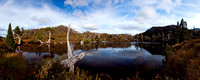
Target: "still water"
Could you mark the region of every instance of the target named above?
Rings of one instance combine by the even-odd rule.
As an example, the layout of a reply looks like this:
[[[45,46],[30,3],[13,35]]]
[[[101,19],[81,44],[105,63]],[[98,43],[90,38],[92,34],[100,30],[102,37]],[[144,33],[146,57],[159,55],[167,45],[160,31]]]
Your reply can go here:
[[[121,42],[123,43],[106,43],[92,44],[88,44],[80,46],[79,44],[74,44],[74,48],[73,55],[77,55],[81,53],[81,52],[85,52],[85,55],[79,60],[74,64],[74,67],[78,67],[87,71],[90,73],[94,74],[99,73],[107,73],[114,79],[125,79],[128,77],[132,78],[133,77],[138,73],[140,78],[141,77],[145,79],[150,79],[154,77],[160,72],[160,68],[164,66],[163,61],[164,61],[166,56],[162,55],[162,45],[161,45],[157,43],[146,43],[142,44],[126,42]],[[56,58],[62,55],[67,53],[67,48],[66,44],[53,44],[49,45],[31,45],[33,46],[25,45],[21,46],[19,50],[21,51],[26,60],[31,62],[32,61],[40,62],[42,60],[46,58],[51,58],[56,57]]]

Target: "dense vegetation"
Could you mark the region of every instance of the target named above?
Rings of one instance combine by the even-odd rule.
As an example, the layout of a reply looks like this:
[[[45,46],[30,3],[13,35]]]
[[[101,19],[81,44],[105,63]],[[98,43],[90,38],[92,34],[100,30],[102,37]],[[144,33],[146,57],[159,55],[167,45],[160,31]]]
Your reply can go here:
[[[182,43],[178,45],[174,46],[173,45],[174,52],[170,53],[168,57],[167,64],[166,68],[169,75],[174,77],[177,78],[192,80],[199,80],[200,78],[200,51],[199,53],[200,49],[200,39],[196,39],[192,40],[189,40],[185,41]]]
[[[59,57],[59,58],[58,62],[55,58],[49,59],[51,58],[48,58],[42,61],[39,64],[34,62],[30,63],[27,62],[20,54],[16,53],[9,53],[5,54],[1,54],[0,57],[1,57],[0,60],[0,79],[5,80],[9,79],[12,80],[14,79],[19,80],[31,79],[38,80],[42,79],[43,80],[55,79],[58,80],[87,80],[87,79],[91,80],[95,80],[99,79],[108,80],[113,79],[107,74],[102,74],[104,73],[92,75],[87,72],[83,71],[85,70],[80,70],[77,66],[74,74],[73,72],[69,72],[69,69],[64,67],[64,66],[60,64],[61,61],[59,60],[63,57]]]

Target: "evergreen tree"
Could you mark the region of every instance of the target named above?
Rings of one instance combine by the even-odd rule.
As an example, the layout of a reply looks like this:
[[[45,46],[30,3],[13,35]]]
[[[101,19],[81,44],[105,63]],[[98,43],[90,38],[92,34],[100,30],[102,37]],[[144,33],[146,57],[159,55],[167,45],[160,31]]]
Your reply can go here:
[[[13,36],[12,28],[11,27],[11,23],[9,23],[7,34],[5,43],[8,49],[13,50],[15,50],[16,46]]]

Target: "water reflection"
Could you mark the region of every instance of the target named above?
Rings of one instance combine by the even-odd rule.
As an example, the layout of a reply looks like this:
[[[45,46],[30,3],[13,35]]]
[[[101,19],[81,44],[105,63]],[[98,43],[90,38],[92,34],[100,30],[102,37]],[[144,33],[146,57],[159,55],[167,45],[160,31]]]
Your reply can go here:
[[[153,74],[157,74],[154,71],[158,70],[162,65],[163,67],[163,61],[165,60],[165,56],[161,55],[154,55],[150,53],[150,52],[143,48],[141,47],[146,47],[146,44],[139,44],[131,43],[131,45],[128,44],[130,43],[122,43],[119,45],[129,45],[129,47],[109,47],[105,48],[91,49],[87,50],[85,54],[86,54],[84,58],[76,63],[76,66],[80,67],[81,69],[85,69],[93,72],[97,72],[101,73],[101,72],[105,73],[109,73],[110,75],[115,77],[114,79],[124,78],[132,76],[137,72],[140,72],[140,75],[144,75],[147,79],[152,78],[152,76]],[[148,75],[151,74],[152,74],[152,75]],[[138,46],[139,45],[141,46]],[[122,74],[124,75],[121,75]]]
[[[133,45],[127,48],[103,48],[95,49],[91,49],[85,52],[86,56],[82,59],[85,59],[83,60],[78,62],[81,63],[83,62],[81,61],[83,61],[84,65],[86,63],[89,65],[94,65],[94,63],[98,63],[98,66],[102,66],[103,68],[103,66],[112,65],[109,63],[115,64],[115,61],[118,65],[118,63],[123,64],[128,62],[131,61],[131,64],[135,64],[142,63],[142,64],[151,62],[153,64],[158,64],[154,66],[162,66],[162,62],[165,58],[164,56],[160,55],[153,55],[146,50],[135,46],[136,45]]]
[[[166,58],[162,55],[160,55],[159,50],[161,53],[160,49],[160,45],[158,44],[154,44],[146,43],[142,44],[138,43],[125,43],[127,42],[121,43],[112,43],[106,42],[108,43],[100,43],[98,44],[92,43],[82,46],[76,43],[74,43],[74,51],[71,57],[67,58],[64,63],[66,64],[66,66],[70,67],[70,71],[74,71],[74,67],[78,66],[80,69],[84,69],[90,71],[90,72],[95,74],[98,72],[108,73],[112,76],[116,78],[121,78],[132,77],[136,72],[140,72],[140,74],[146,77],[146,76],[151,77],[154,73],[156,74],[157,69],[159,69],[162,65],[163,67],[162,61]],[[37,61],[47,58],[45,57],[50,57],[50,58],[59,56],[67,53],[67,45],[65,44],[52,44],[48,45],[44,45],[40,46],[36,45],[22,45],[20,49],[21,49],[23,56],[30,61],[35,60],[39,60]],[[81,53],[84,52],[86,53]]]

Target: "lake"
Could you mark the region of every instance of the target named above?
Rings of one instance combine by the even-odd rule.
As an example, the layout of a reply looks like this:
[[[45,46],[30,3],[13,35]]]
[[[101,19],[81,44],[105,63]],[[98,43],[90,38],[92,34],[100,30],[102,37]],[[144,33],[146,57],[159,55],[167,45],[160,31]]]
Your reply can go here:
[[[78,67],[87,71],[90,73],[94,74],[99,73],[108,73],[114,80],[117,79],[125,79],[128,77],[132,78],[133,77],[137,74],[139,74],[139,77],[146,79],[150,79],[154,77],[158,74],[160,73],[160,69],[164,66],[163,62],[165,61],[165,57],[162,53],[162,45],[158,43],[152,43],[144,42],[143,44],[132,42],[106,42],[102,43],[97,43],[99,44],[93,43],[82,45],[82,46],[77,43],[73,43],[73,55],[77,55],[81,53],[81,52],[85,52],[84,56],[74,64],[74,67]],[[66,44],[62,44],[40,45],[34,44],[36,45],[23,45],[16,50],[21,51],[26,60],[30,62],[34,61],[39,63],[42,60],[48,58],[57,58],[62,55],[67,53],[67,46]]]

